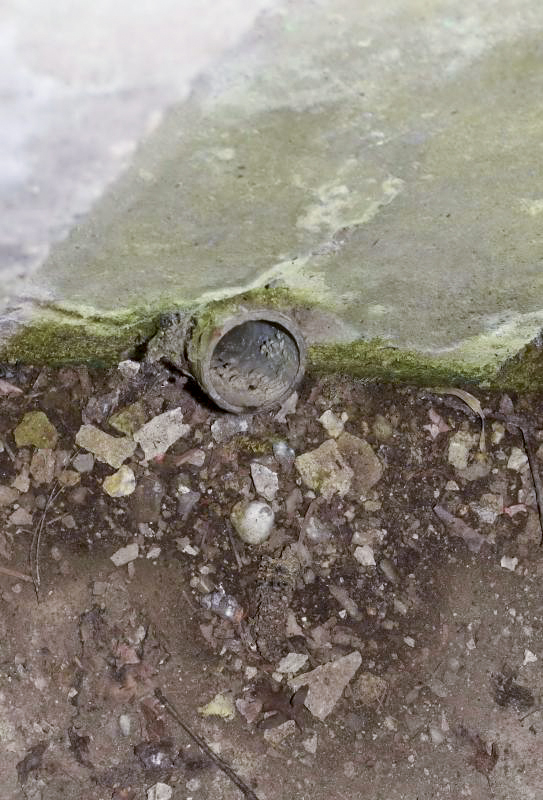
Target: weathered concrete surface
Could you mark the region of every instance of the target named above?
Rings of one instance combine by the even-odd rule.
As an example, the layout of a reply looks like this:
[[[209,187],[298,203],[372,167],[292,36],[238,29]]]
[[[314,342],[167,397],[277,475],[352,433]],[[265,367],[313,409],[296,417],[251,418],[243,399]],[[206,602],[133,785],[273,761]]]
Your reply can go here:
[[[123,176],[53,252],[27,292],[41,305],[40,341],[53,357],[112,356],[151,331],[156,312],[176,306],[193,307],[245,293],[245,298],[295,306],[317,367],[436,381],[471,379],[524,386],[543,383],[537,346],[528,351],[529,369],[507,362],[537,337],[543,326],[542,221],[541,159],[543,155],[543,11],[537,0],[469,0],[461,5],[443,0],[396,0],[361,3],[356,0],[310,0],[284,5],[261,20],[240,49],[209,74],[187,101],[172,110],[135,156]],[[10,351],[29,358],[36,350],[36,338],[18,336]]]

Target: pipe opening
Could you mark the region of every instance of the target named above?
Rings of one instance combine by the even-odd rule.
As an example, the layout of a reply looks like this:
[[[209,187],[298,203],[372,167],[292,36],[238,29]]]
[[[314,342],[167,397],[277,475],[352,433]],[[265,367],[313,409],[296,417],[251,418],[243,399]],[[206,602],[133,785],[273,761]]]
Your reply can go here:
[[[300,366],[300,354],[296,340],[286,329],[277,323],[263,320],[250,320],[237,325],[228,331],[217,343],[212,353],[209,363],[209,379],[215,390],[229,406],[249,408],[262,408],[280,400],[288,393],[296,380]]]

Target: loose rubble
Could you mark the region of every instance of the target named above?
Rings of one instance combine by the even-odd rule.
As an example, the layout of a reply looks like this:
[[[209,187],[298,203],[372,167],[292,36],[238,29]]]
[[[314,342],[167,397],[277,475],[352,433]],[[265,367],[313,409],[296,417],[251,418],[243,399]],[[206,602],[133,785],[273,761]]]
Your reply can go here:
[[[237,418],[199,403],[182,376],[161,364],[127,361],[105,374],[82,367],[40,371],[21,367],[3,373],[21,392],[3,392],[0,406],[0,598],[2,747],[0,769],[13,797],[20,795],[19,773],[29,797],[101,796],[124,800],[182,795],[198,800],[224,794],[223,778],[167,713],[156,690],[173,698],[184,722],[228,762],[258,796],[313,797],[404,794],[408,796],[478,796],[488,777],[498,796],[517,796],[537,785],[533,748],[541,727],[539,586],[543,572],[536,496],[524,441],[515,425],[492,420],[492,414],[526,417],[536,462],[543,460],[543,421],[538,401],[481,392],[481,403],[460,408],[461,395],[324,378],[309,381],[281,411]],[[486,416],[486,436],[481,437],[481,413]]]

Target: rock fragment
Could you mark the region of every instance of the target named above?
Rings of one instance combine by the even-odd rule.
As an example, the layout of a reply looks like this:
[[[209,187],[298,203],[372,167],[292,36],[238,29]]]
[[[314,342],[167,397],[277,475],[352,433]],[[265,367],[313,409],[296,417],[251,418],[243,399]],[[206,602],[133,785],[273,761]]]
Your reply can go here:
[[[221,444],[229,440],[239,434],[248,432],[249,424],[247,419],[241,416],[224,416],[216,420],[211,426],[211,433],[215,442]]]
[[[467,468],[470,451],[480,439],[467,431],[459,430],[451,438],[449,442],[448,457],[449,462],[458,470],[462,470]]]
[[[525,452],[519,448],[513,447],[507,463],[507,469],[519,472],[523,470],[526,466],[528,462],[527,456]]]
[[[118,549],[109,559],[118,567],[128,564],[138,558],[139,554],[139,545],[135,542]]]
[[[0,485],[0,507],[12,505],[16,501],[19,496],[19,492],[15,489],[4,485]]]
[[[171,800],[173,793],[173,789],[169,785],[164,783],[158,782],[148,789],[147,794],[147,800]]]
[[[295,465],[304,483],[311,489],[320,493],[324,498],[329,500],[336,493],[343,496],[349,491],[353,477],[353,471],[342,455],[336,441],[331,439],[326,441],[315,450],[306,452],[295,459]]]
[[[332,410],[328,409],[319,417],[319,421],[329,436],[336,439],[344,430],[344,424],[348,417],[346,414],[342,414],[341,417],[336,416]]]
[[[365,440],[351,434],[344,432],[336,439],[341,454],[353,471],[353,477],[351,491],[357,493],[360,497],[365,497],[371,488],[381,479],[383,471],[382,464],[369,443]]]
[[[33,519],[32,515],[28,511],[21,507],[20,507],[12,513],[8,519],[8,524],[16,526],[28,526],[32,525]]]
[[[141,400],[136,402],[122,409],[111,416],[108,421],[109,425],[120,433],[130,436],[140,429],[145,423],[145,411]]]
[[[266,503],[259,501],[240,501],[233,507],[230,518],[233,526],[241,540],[251,545],[261,544],[269,538],[274,524],[274,512]]]
[[[91,472],[94,467],[94,456],[89,452],[85,453],[80,453],[73,459],[72,464],[75,470],[79,473],[84,473]]]
[[[355,548],[354,554],[354,558],[363,566],[376,566],[376,563],[373,549],[368,545],[363,545]]]
[[[308,655],[300,653],[291,652],[282,658],[277,667],[277,671],[282,674],[287,674],[294,675],[304,666],[308,659]]]
[[[134,492],[136,485],[136,481],[134,473],[130,467],[123,465],[117,472],[105,478],[102,485],[105,492],[110,496],[114,498],[128,496]]]
[[[127,437],[116,437],[106,433],[92,425],[85,424],[81,426],[76,436],[76,444],[93,454],[98,460],[111,466],[116,469],[120,468],[126,459],[133,455],[137,444],[131,439]]]
[[[183,422],[183,413],[180,408],[176,408],[155,417],[145,424],[134,435],[134,440],[142,447],[146,461],[166,452],[170,446],[180,438],[187,435],[191,427]]]
[[[510,557],[503,555],[500,562],[501,567],[510,571],[514,572],[518,564],[518,557]]]
[[[56,429],[49,420],[45,413],[41,411],[26,412],[21,421],[14,431],[14,436],[17,447],[33,446],[39,449],[53,449],[56,445],[58,439],[58,435]]]
[[[49,448],[45,449],[38,449],[33,454],[30,466],[30,473],[36,485],[47,484],[52,482],[54,478],[56,460],[54,451]]]
[[[258,494],[262,496],[265,500],[272,501],[275,497],[279,488],[278,475],[268,467],[257,462],[251,463],[251,474],[255,488]]]
[[[236,711],[234,703],[231,696],[227,694],[218,693],[211,701],[204,706],[198,708],[198,712],[204,717],[211,716],[216,716],[228,720],[234,719]]]
[[[292,678],[289,682],[289,686],[295,691],[304,686],[308,685],[308,693],[304,704],[314,716],[322,721],[330,714],[341,697],[343,691],[355,675],[362,661],[361,653],[354,651],[349,654],[329,663],[322,665],[311,671]]]

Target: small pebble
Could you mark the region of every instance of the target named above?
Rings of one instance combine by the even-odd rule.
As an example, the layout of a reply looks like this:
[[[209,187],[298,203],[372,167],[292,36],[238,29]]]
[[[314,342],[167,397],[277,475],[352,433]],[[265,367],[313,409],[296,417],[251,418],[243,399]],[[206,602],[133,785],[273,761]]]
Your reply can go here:
[[[169,785],[159,782],[154,785],[148,789],[147,794],[147,800],[168,800],[172,797],[173,791]]]
[[[123,736],[129,736],[131,728],[131,720],[130,716],[126,714],[122,714],[119,718],[119,725],[121,732]]]
[[[374,553],[373,549],[368,545],[363,545],[355,548],[354,554],[354,558],[363,566],[375,566],[376,564]]]
[[[510,571],[514,572],[518,564],[518,558],[514,557],[502,556],[500,563],[501,567]]]
[[[138,558],[139,554],[139,545],[136,543],[132,543],[117,550],[109,559],[117,566],[123,566]]]
[[[259,501],[253,501],[248,503],[245,501],[241,501],[236,504],[232,510],[230,518],[233,525],[240,539],[249,544],[261,544],[269,538],[274,524],[274,513],[270,506],[263,502]]]
[[[120,470],[105,478],[102,485],[105,492],[111,497],[116,498],[127,496],[133,493],[136,487],[136,482],[133,470],[127,466],[121,466]]]

